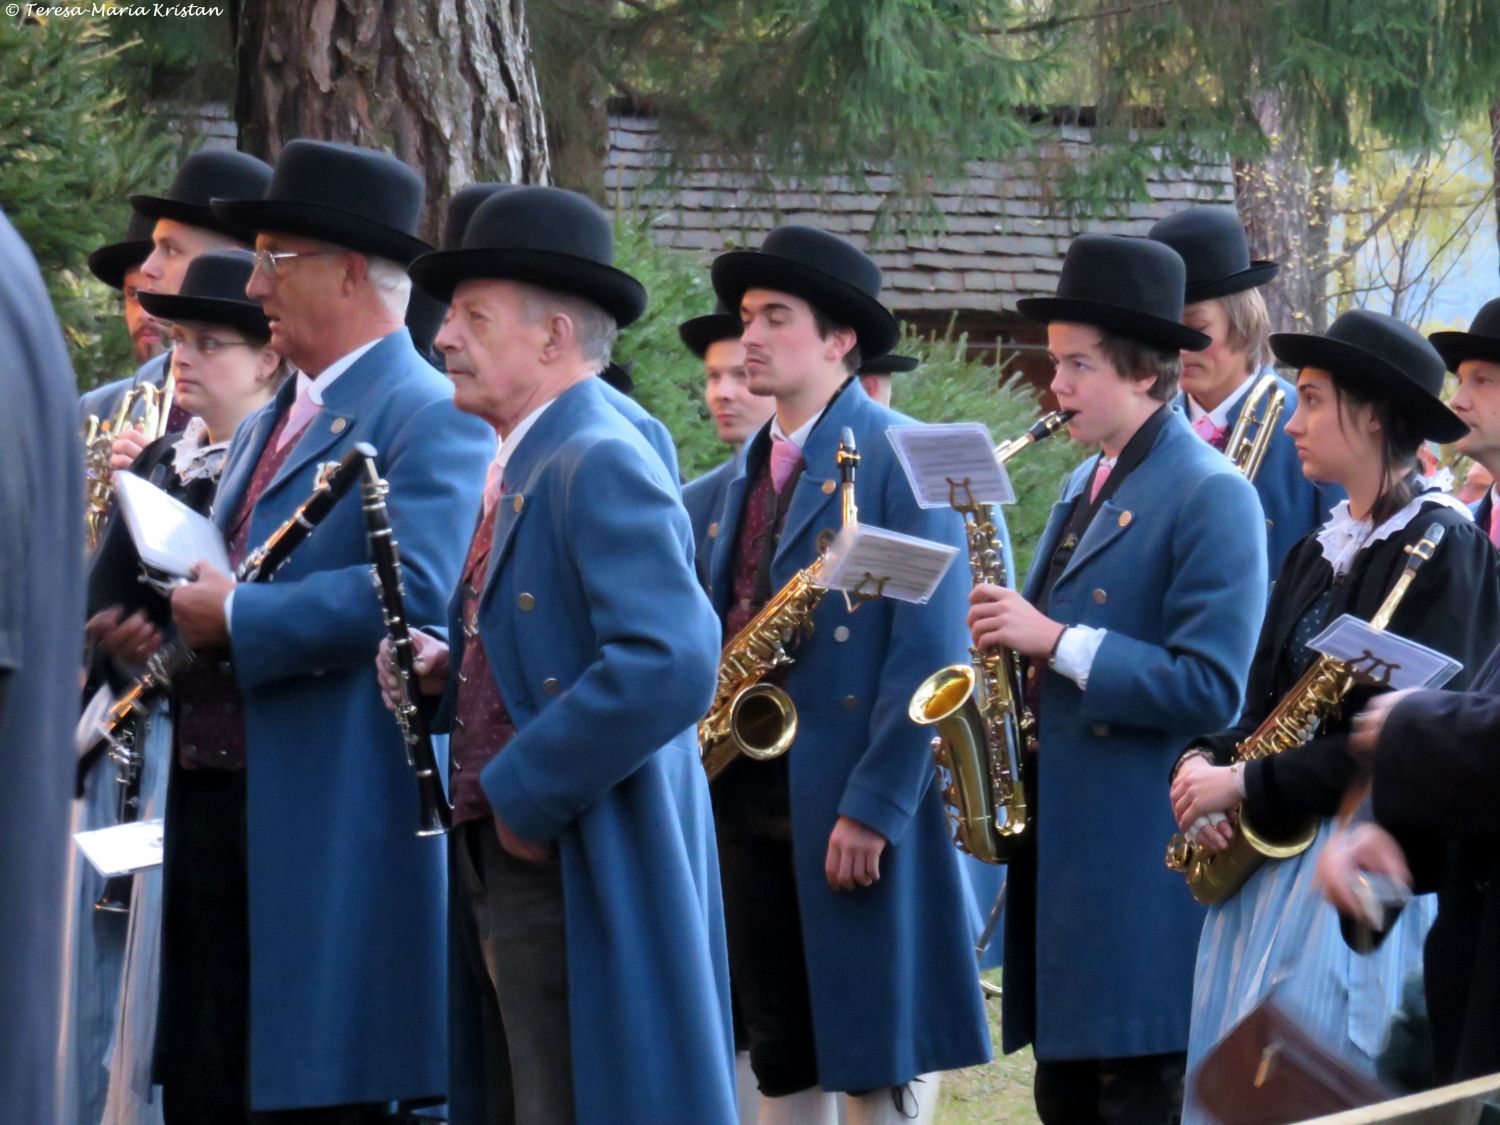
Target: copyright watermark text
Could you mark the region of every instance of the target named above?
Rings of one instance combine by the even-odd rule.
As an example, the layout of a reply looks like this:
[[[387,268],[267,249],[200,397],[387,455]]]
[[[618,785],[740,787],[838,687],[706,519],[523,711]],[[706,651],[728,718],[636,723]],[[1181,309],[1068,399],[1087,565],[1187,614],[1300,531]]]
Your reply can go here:
[[[166,3],[136,4],[97,3],[68,5],[55,5],[28,2],[5,4],[5,14],[10,17],[66,19],[89,17],[128,17],[195,18],[222,16],[225,12],[225,7],[194,4]]]

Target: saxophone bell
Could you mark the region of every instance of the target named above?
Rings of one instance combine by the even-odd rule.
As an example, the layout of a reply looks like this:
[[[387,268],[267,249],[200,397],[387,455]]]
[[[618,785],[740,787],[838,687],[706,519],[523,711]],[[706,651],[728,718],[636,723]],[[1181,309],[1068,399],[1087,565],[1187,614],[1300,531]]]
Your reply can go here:
[[[786,753],[795,739],[798,723],[797,710],[789,695],[777,686],[762,682],[750,685],[739,692],[730,705],[730,737],[739,753],[755,761],[770,760]]]

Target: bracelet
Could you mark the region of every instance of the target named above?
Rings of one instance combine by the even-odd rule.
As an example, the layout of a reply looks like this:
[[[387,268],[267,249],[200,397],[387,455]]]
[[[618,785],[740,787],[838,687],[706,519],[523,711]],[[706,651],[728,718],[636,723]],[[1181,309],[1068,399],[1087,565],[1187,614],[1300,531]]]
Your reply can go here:
[[[1172,769],[1169,781],[1174,780],[1184,765],[1192,758],[1199,758],[1213,764],[1214,760],[1210,752],[1200,747],[1187,749],[1179,758]]]
[[[1058,651],[1063,637],[1070,627],[1064,626],[1057,636],[1047,656],[1047,664],[1050,669],[1057,670],[1056,660]]]

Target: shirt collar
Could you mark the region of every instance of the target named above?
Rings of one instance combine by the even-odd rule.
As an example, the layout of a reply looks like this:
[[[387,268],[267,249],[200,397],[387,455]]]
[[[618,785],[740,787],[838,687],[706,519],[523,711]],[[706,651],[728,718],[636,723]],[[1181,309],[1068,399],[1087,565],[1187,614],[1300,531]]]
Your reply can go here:
[[[504,470],[514,452],[522,440],[547,408],[556,400],[555,396],[537,407],[520,421],[507,437],[500,441],[495,456],[495,462]]]
[[[324,395],[328,387],[366,353],[386,337],[381,336],[369,341],[336,360],[315,377],[311,377],[307,373],[298,371],[298,394],[307,393],[315,404],[321,406],[324,402]]]
[[[1206,415],[1216,427],[1227,428],[1229,415],[1232,410],[1249,391],[1256,377],[1252,374],[1247,376],[1241,384],[1212,411],[1207,411],[1189,394],[1185,394],[1189,422],[1196,422]]]
[[[778,418],[774,414],[771,421],[770,433],[773,440],[787,440],[800,450],[805,444],[808,437],[822,414],[821,411],[791,433],[786,433],[781,426]]]

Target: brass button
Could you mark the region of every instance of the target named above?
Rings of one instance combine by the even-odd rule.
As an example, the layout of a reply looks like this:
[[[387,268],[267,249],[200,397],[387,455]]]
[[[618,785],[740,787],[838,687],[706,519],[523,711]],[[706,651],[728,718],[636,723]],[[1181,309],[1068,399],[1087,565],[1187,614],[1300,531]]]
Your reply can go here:
[[[1091,730],[1094,735],[1100,737],[1107,737],[1110,732],[1109,724],[1099,723],[1092,724]]]
[[[834,480],[825,480],[822,485],[822,491],[826,494],[832,494],[838,486]]]
[[[707,532],[708,537],[712,538],[716,538],[719,532],[719,525],[718,521],[712,521],[708,527]]]
[[[517,605],[522,612],[531,612],[535,606],[535,598],[530,592],[522,592],[517,599]]]
[[[341,418],[335,418],[331,424],[330,429],[333,434],[340,434],[346,427],[347,423],[345,419]]]
[[[518,495],[513,498],[513,508],[514,512],[519,514],[522,510],[524,506],[524,496]]]
[[[1105,590],[1101,588],[1097,588],[1092,591],[1092,599],[1097,604],[1102,605],[1107,602],[1107,594]]]
[[[560,684],[559,680],[553,677],[548,677],[543,682],[542,687],[544,692],[548,695],[556,696],[560,691]]]
[[[847,626],[841,625],[835,628],[833,635],[836,642],[842,643],[848,641],[851,632]]]
[[[844,707],[851,710],[858,706],[858,699],[853,695],[846,695],[842,701]]]
[[[1132,513],[1127,510],[1122,512],[1118,518],[1118,525],[1122,528],[1128,527],[1133,518]]]

